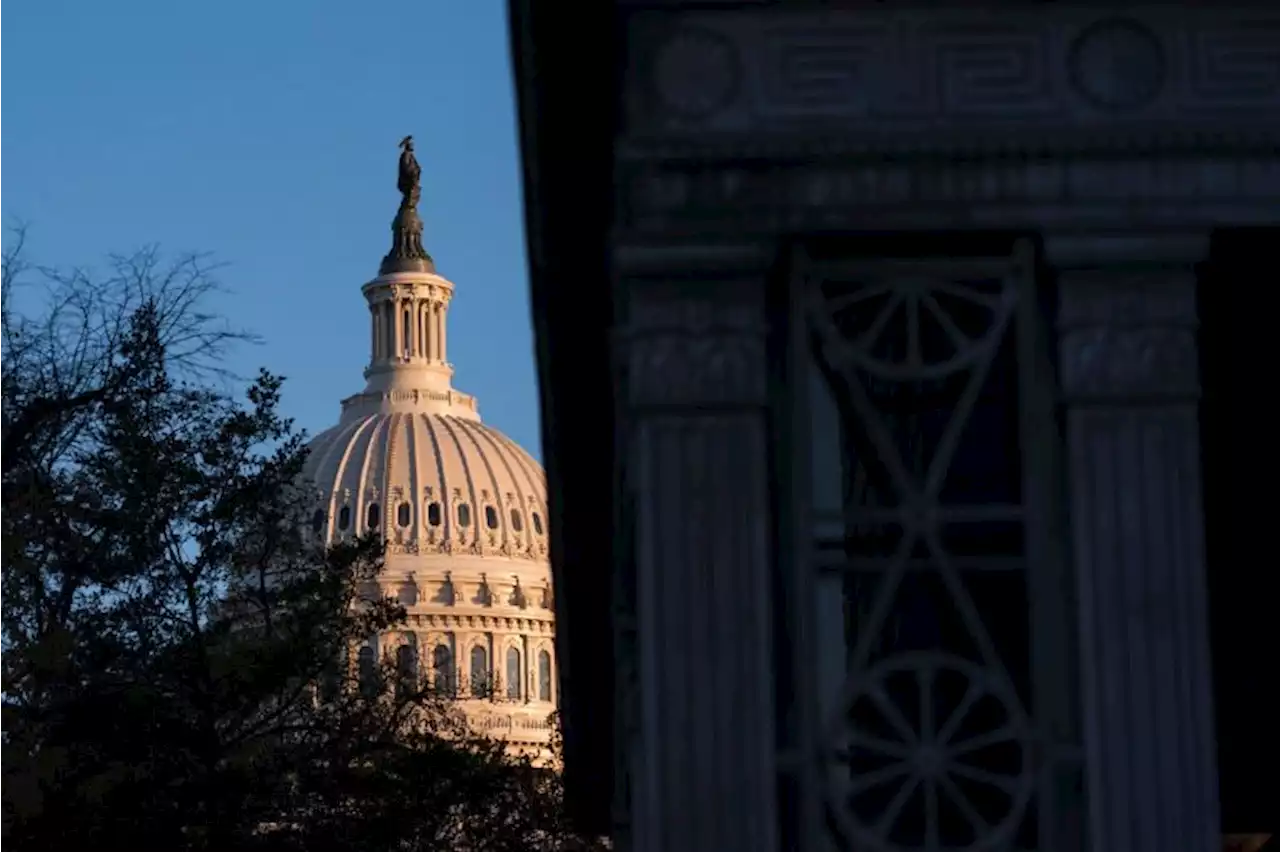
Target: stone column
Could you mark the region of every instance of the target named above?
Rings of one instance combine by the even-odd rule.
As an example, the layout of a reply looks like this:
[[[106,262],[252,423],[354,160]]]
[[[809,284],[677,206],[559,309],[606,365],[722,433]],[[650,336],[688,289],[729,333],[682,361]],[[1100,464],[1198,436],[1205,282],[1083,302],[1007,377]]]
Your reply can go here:
[[[440,321],[440,306],[438,302],[432,302],[428,308],[427,322],[430,332],[432,342],[429,356],[433,361],[437,361],[441,360]]]
[[[443,363],[446,359],[446,302],[441,302],[436,305],[435,312],[436,324],[436,360]]]
[[[1216,852],[1220,847],[1199,461],[1198,394],[1195,280],[1191,265],[1138,265],[1105,261],[1060,269],[1060,376],[1066,411],[1073,555],[1079,601],[1082,701],[1093,852]]]
[[[626,760],[619,783],[625,815],[618,833],[619,848],[636,852],[775,852],[777,845],[770,593],[771,514],[769,510],[763,276],[748,280],[717,282],[634,280],[625,283],[629,319],[618,340],[618,357],[627,394],[622,417],[626,446],[623,464],[624,523],[634,535],[634,575],[619,608],[619,707]]]
[[[404,355],[405,347],[405,342],[403,338],[403,329],[402,312],[403,302],[398,296],[394,296],[389,303],[392,325],[392,338],[393,344],[392,359],[397,361]]]
[[[426,298],[417,304],[417,328],[422,339],[422,358],[429,362],[431,358],[431,349],[435,344],[435,339],[431,331],[430,319],[431,315],[431,302]]]
[[[385,331],[384,345],[385,349],[384,356],[387,360],[394,360],[396,356],[395,350],[397,337],[395,329],[394,301],[389,298],[381,303],[382,315]]]

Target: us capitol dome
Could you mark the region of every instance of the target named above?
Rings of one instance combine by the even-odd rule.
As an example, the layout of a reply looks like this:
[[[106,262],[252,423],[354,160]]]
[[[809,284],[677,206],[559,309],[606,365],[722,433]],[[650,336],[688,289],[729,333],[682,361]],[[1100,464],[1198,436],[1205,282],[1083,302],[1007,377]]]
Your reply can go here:
[[[455,290],[423,248],[418,214],[419,170],[410,137],[401,142],[399,185],[403,198],[392,225],[393,245],[375,277],[361,288],[370,312],[370,356],[364,391],[342,400],[340,421],[313,439],[305,472],[319,492],[321,533],[330,541],[376,531],[386,543],[385,569],[378,579],[381,594],[395,597],[407,608],[408,620],[401,630],[371,640],[357,651],[360,665],[391,659],[399,666],[412,666],[436,691],[453,697],[475,728],[508,741],[513,749],[545,751],[550,733],[549,717],[557,705],[551,575],[548,557],[546,487],[542,466],[512,440],[481,421],[476,398],[452,388],[453,367],[447,359],[447,312]]]

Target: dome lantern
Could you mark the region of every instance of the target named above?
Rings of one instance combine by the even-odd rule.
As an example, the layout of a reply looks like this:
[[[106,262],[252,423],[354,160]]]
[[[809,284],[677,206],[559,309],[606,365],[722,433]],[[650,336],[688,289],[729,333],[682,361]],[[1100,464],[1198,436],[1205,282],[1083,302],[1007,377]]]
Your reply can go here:
[[[455,286],[436,271],[435,264],[422,245],[422,224],[416,209],[420,196],[420,167],[415,157],[411,135],[400,142],[401,150],[397,186],[401,193],[401,202],[392,224],[393,240],[391,249],[381,262],[378,275],[361,289],[370,310],[370,361],[364,373],[368,383],[364,392],[344,402],[344,417],[362,415],[370,411],[419,410],[478,420],[474,397],[452,390],[453,367],[447,360],[447,312]]]

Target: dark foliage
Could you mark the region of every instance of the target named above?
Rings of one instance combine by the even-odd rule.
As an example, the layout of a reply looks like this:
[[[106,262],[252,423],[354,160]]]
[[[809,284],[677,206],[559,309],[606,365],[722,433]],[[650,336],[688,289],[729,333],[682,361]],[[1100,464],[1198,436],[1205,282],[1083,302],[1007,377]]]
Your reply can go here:
[[[393,600],[366,601],[358,593],[380,566],[380,545],[371,539],[325,548],[310,535],[311,495],[298,485],[306,450],[301,437],[278,412],[281,379],[263,372],[238,399],[227,377],[216,375],[223,348],[241,338],[198,311],[211,284],[199,257],[163,267],[153,252],[115,261],[105,281],[22,266],[20,239],[5,257],[3,291],[3,833],[14,849],[323,850],[514,850],[579,848],[563,828],[558,779],[472,732],[417,679],[382,670],[371,693],[351,680],[348,649],[404,620]],[[33,272],[46,286],[34,316],[13,309],[13,294]]]

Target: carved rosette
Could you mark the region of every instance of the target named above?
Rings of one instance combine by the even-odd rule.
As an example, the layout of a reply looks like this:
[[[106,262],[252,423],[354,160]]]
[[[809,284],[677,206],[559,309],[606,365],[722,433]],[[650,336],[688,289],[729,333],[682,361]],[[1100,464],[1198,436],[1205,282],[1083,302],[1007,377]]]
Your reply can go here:
[[[1195,282],[1191,272],[1132,274],[1074,272],[1062,275],[1059,314],[1060,380],[1065,397],[1072,402],[1160,399],[1194,399],[1199,391],[1196,327]]]
[[[652,66],[652,92],[667,111],[686,120],[695,121],[710,115],[730,102],[737,93],[742,79],[742,65],[736,44],[713,30],[702,28],[683,28],[669,34],[657,50]]]

